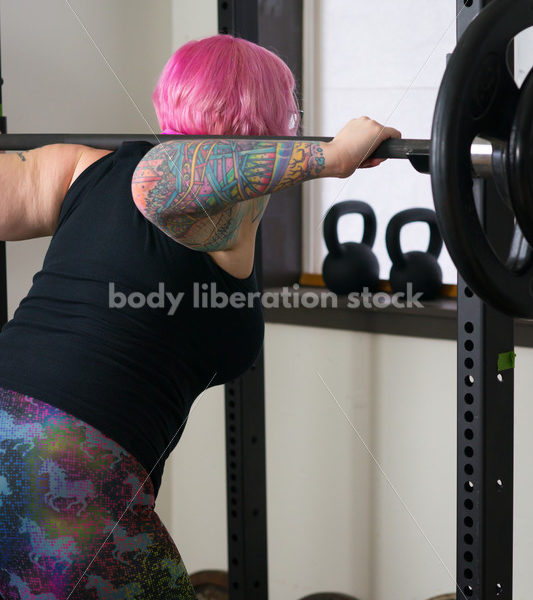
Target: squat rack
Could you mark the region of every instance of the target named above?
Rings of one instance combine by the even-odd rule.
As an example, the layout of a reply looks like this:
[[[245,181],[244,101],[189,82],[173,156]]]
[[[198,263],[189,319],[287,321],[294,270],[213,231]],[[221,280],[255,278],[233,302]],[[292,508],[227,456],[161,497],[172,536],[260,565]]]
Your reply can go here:
[[[506,370],[498,362],[500,356],[514,349],[513,319],[491,308],[474,295],[459,276],[458,284],[457,385],[458,433],[457,454],[457,598],[510,600],[512,596],[513,540],[513,409],[514,378],[512,369]],[[231,600],[268,600],[265,419],[265,389],[264,356],[262,351],[256,362],[247,373],[225,386],[229,579]],[[219,31],[259,42],[260,14],[262,6],[283,6],[283,0],[219,0]],[[489,182],[478,180],[475,185],[478,209],[491,240],[505,245],[512,220],[510,213],[496,198],[497,193]],[[457,0],[457,33],[459,38],[470,23],[491,0]],[[7,320],[7,295],[5,245],[0,243],[0,326]],[[262,227],[259,232],[256,249],[256,270],[261,287],[263,282]],[[5,118],[1,119],[0,127],[6,132]]]
[[[456,598],[483,600],[512,600],[513,546],[514,371],[499,363],[499,357],[514,350],[514,320],[487,305],[469,289],[459,275],[457,307],[457,515]],[[264,357],[262,352],[253,367],[239,379],[226,385],[226,424],[229,574],[231,600],[268,600],[268,590],[264,405],[265,392]],[[512,216],[498,199],[497,192],[491,182],[477,180],[475,185],[477,206],[487,233],[497,246],[505,247],[512,225]],[[257,43],[259,0],[219,0],[219,31],[240,36]],[[490,0],[456,0],[458,39]],[[261,270],[261,243],[259,239],[256,267]]]
[[[510,600],[512,596],[513,570],[513,476],[514,454],[514,371],[499,363],[500,356],[514,350],[514,320],[487,305],[474,295],[459,275],[458,280],[457,397],[457,597],[465,598]],[[504,246],[513,223],[512,214],[498,201],[497,190],[488,182],[477,180],[475,186],[477,207],[487,233],[495,243]],[[459,38],[478,14],[491,0],[457,0],[457,33]]]

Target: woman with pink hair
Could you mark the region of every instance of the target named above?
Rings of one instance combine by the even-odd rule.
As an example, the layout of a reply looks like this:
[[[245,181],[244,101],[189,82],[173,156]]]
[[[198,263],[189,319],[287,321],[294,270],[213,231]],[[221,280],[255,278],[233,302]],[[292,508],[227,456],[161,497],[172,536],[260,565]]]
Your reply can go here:
[[[206,389],[238,377],[254,362],[263,342],[264,322],[254,268],[255,234],[272,192],[318,177],[348,177],[358,168],[373,167],[382,161],[367,159],[383,140],[401,135],[365,117],[350,121],[330,143],[297,140],[299,117],[293,74],[279,57],[255,44],[225,35],[187,43],[168,60],[152,98],[163,133],[227,136],[223,139],[200,138],[159,143],[128,142],[114,152],[76,145],[52,145],[27,152],[0,156],[0,177],[3,193],[0,209],[0,240],[14,240],[53,235],[42,269],[34,277],[32,288],[0,335],[0,539],[0,594],[5,600],[39,597],[62,600],[127,598],[193,600],[195,596],[180,553],[154,509],[166,458],[177,444],[194,400]],[[212,290],[229,301],[207,306],[199,299]],[[271,136],[262,141],[231,136]]]

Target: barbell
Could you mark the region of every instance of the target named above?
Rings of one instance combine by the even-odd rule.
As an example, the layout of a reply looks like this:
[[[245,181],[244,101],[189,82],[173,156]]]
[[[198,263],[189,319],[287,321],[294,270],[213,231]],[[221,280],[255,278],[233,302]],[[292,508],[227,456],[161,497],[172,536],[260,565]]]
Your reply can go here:
[[[533,228],[533,70],[519,90],[509,67],[507,59],[509,45],[518,34],[533,25],[533,0],[493,0],[478,16],[462,36],[449,60],[440,88],[435,108],[431,140],[393,139],[385,141],[372,156],[377,158],[408,159],[418,172],[431,174],[433,197],[440,230],[452,259],[469,287],[483,300],[511,316],[533,318]],[[489,179],[493,181],[503,201],[515,212],[515,228],[507,259],[500,260],[485,232],[477,210],[473,185],[476,178]],[[159,142],[162,138],[147,134],[11,134],[0,136],[0,150],[26,150],[54,143],[82,144],[112,150],[129,141]],[[331,141],[328,137],[267,137],[231,136],[230,138],[262,141],[280,140]],[[226,139],[227,136],[178,136],[164,135],[164,141],[190,139]]]
[[[88,145],[92,147],[110,150],[117,150],[123,142],[143,141],[151,143],[190,140],[221,139],[267,141],[278,140],[289,141],[328,142],[332,141],[333,137],[305,136],[269,136],[232,136],[208,135],[172,135],[140,134],[62,134],[47,133],[43,134],[7,134],[0,137],[0,150],[11,151],[25,151],[46,145],[59,143]],[[383,142],[372,155],[373,158],[402,159],[408,159],[416,170],[422,173],[429,173],[429,161],[431,140],[409,139],[390,139]],[[472,148],[472,167],[474,175],[478,177],[487,178],[492,176],[492,168],[488,166],[492,153],[491,142],[478,137],[474,142]]]

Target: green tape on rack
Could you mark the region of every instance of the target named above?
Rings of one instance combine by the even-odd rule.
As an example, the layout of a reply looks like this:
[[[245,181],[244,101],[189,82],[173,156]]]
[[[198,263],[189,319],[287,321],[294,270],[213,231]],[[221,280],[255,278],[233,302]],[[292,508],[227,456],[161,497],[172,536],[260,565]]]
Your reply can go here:
[[[498,355],[498,371],[502,371],[515,368],[515,362],[516,354],[512,351],[510,352],[502,353]]]

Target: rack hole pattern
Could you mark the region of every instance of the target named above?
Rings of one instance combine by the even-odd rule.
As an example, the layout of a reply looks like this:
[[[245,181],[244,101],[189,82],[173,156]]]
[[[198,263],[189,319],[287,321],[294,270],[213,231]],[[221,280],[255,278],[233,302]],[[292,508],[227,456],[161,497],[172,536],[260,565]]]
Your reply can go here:
[[[464,513],[463,522],[464,530],[463,541],[468,548],[475,545],[475,539],[472,533],[474,526],[474,520],[469,513],[473,513],[475,507],[476,475],[473,460],[475,456],[476,430],[475,415],[476,409],[476,381],[473,370],[475,366],[473,357],[468,355],[475,349],[475,342],[473,338],[475,331],[474,323],[467,321],[462,324],[463,331],[469,336],[464,342],[465,355],[462,366],[463,370],[463,379],[466,391],[463,396],[464,407],[459,407],[463,427],[462,431],[463,437],[462,471],[464,475],[463,487],[466,498],[463,503]],[[466,565],[462,574],[465,582],[470,582],[475,578],[474,559],[474,553],[469,549],[463,553],[463,558]],[[461,588],[466,598],[473,597],[474,590],[472,584],[468,583]],[[468,300],[475,296],[468,286],[463,284],[463,294]],[[472,6],[472,0],[465,0],[465,7]]]

